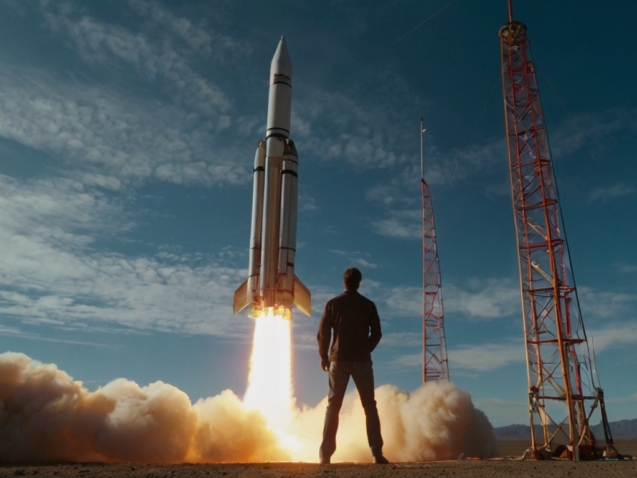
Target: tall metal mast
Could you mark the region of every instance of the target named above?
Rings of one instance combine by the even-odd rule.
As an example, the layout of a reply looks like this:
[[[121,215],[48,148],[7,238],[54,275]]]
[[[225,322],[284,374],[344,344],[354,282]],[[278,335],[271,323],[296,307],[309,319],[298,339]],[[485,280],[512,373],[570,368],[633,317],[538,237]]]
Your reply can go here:
[[[527,364],[532,449],[536,459],[557,454],[575,460],[598,457],[594,439],[589,426],[590,416],[599,402],[603,403],[603,392],[595,385],[586,335],[570,260],[550,151],[533,59],[524,24],[513,20],[512,8],[509,0],[509,22],[500,29],[503,93],[514,218],[517,242]],[[558,445],[566,445],[562,451]],[[537,434],[536,423],[541,431]]]
[[[437,242],[432,201],[430,189],[424,178],[424,164],[423,137],[425,130],[423,126],[423,119],[421,116],[420,121],[421,179],[422,201],[423,251],[423,382],[438,380],[449,380],[449,374],[444,327],[443,301],[441,285],[441,277],[437,246]]]

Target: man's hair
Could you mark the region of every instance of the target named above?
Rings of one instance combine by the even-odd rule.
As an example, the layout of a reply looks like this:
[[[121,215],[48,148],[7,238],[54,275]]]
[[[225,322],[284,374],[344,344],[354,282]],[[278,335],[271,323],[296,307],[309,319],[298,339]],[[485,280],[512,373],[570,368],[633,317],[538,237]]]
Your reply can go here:
[[[362,279],[362,275],[360,271],[356,268],[349,268],[343,273],[343,278],[346,289],[350,290],[351,289],[356,290],[359,286]]]

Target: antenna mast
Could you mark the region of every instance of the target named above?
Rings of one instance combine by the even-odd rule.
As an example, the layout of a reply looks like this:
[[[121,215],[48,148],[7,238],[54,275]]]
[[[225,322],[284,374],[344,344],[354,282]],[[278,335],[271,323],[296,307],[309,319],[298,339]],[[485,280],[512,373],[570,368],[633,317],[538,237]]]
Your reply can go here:
[[[433,207],[430,189],[424,178],[424,161],[423,138],[425,130],[423,124],[424,118],[420,117],[421,188],[422,195],[423,255],[423,329],[422,333],[423,343],[423,382],[438,380],[449,380],[449,371],[445,338],[443,304],[440,268],[438,254]]]
[[[526,352],[531,439],[533,453],[536,458],[567,457],[574,460],[599,458],[595,440],[589,426],[589,418],[599,402],[604,413],[603,392],[595,384],[591,363],[589,349],[570,260],[538,85],[525,25],[513,20],[511,0],[508,0],[509,22],[500,29],[503,93],[514,219],[517,243]],[[613,444],[607,440],[607,457]],[[539,423],[539,434],[534,426]]]

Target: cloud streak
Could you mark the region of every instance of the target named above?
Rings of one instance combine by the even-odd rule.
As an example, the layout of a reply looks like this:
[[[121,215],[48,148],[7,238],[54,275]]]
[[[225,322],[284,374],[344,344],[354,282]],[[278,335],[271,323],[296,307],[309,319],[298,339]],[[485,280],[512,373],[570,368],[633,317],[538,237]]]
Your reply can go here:
[[[598,188],[592,191],[589,196],[589,202],[594,202],[600,200],[604,202],[608,202],[616,199],[628,196],[635,195],[637,191],[634,187],[629,186],[625,184],[620,183],[606,188]]]
[[[118,347],[114,345],[84,341],[80,341],[61,339],[49,337],[44,337],[37,334],[23,332],[22,330],[12,327],[0,326],[0,335],[5,336],[22,339],[48,342],[61,343],[76,345],[83,345],[91,347],[103,347],[107,348]]]
[[[551,148],[554,158],[558,158],[572,154],[583,149],[590,153],[592,161],[597,161],[596,154],[605,151],[616,139],[617,134],[633,132],[637,130],[637,110],[630,110],[618,108],[608,110],[596,115],[588,114],[581,114],[570,118],[555,128],[552,132]]]
[[[422,221],[421,212],[416,210],[390,211],[387,218],[374,221],[371,224],[373,229],[376,233],[387,237],[401,239],[413,239],[422,238]]]
[[[147,18],[155,30],[162,30],[166,28],[175,33],[177,37],[184,41],[193,51],[208,57],[213,57],[217,61],[223,61],[230,53],[235,54],[239,53],[246,54],[251,51],[251,45],[216,31],[208,24],[195,22],[187,18],[177,16],[162,8],[156,3],[143,0],[129,0],[130,7],[143,17]]]
[[[447,349],[450,371],[464,373],[482,373],[491,371],[514,364],[525,363],[526,359],[524,352],[524,347],[521,340],[508,340],[509,344],[489,343],[477,345],[466,345]],[[422,367],[422,353],[414,353],[412,354],[404,354],[396,357],[388,363],[389,368],[410,369],[416,369]]]
[[[449,282],[445,283],[443,289],[444,307],[446,313],[458,313],[470,319],[481,320],[489,320],[520,315],[520,295],[518,285],[513,279],[503,278],[473,278],[461,286]],[[391,316],[422,316],[422,287],[405,286],[392,288],[388,292],[382,293],[382,287],[380,290],[382,302]]]
[[[221,88],[193,70],[182,52],[177,51],[167,36],[160,42],[153,41],[143,33],[134,33],[120,25],[110,24],[92,19],[82,10],[68,4],[46,4],[42,12],[51,30],[69,35],[79,54],[86,63],[99,63],[115,68],[122,64],[134,68],[149,80],[165,83],[180,102],[197,111],[211,117],[230,110],[231,102]],[[170,26],[172,31],[176,32],[194,48],[199,49],[210,50],[211,37],[203,31],[194,27],[190,20],[177,18],[154,4],[143,2],[131,2],[137,10],[164,25]],[[220,42],[219,48],[232,49],[233,42]]]
[[[80,168],[77,174],[88,183],[115,190],[120,188],[122,182],[140,182],[151,178],[179,184],[245,183],[250,176],[246,168],[231,161],[235,154],[232,147],[219,147],[214,135],[215,128],[189,119],[189,111],[169,106],[163,107],[141,99],[111,95],[107,89],[68,84],[56,78],[35,72],[14,71],[0,79],[0,135],[30,147],[53,155]]]
[[[168,331],[198,334],[225,335],[240,333],[241,325],[230,326],[233,286],[241,282],[245,271],[224,265],[220,257],[191,254],[180,256],[163,252],[150,256],[131,257],[116,253],[99,251],[93,248],[97,235],[112,235],[126,231],[131,227],[121,206],[109,200],[101,193],[83,190],[80,183],[64,179],[22,182],[0,175],[0,236],[5,252],[0,260],[0,312],[28,323],[70,327],[78,326],[100,328],[105,326]]]
[[[244,57],[251,50],[246,44],[215,32],[207,25],[176,16],[154,3],[141,0],[131,0],[130,6],[140,28],[131,30],[120,24],[110,23],[91,17],[89,6],[68,2],[41,2],[27,7],[42,16],[46,28],[77,55],[72,75],[23,66],[1,65],[4,73],[0,81],[0,135],[51,156],[57,166],[61,166],[86,184],[113,190],[150,180],[210,186],[216,184],[242,184],[250,180],[250,163],[238,164],[235,159],[242,154],[241,145],[229,142],[226,132],[233,123],[239,135],[253,133],[256,126],[254,118],[242,116],[222,88],[212,77],[221,75],[206,75],[195,67],[204,56],[207,63],[221,66],[231,58]],[[87,80],[98,73],[101,81]],[[116,81],[113,72],[118,72]]]
[[[618,319],[634,316],[634,309],[637,302],[637,294],[633,294],[617,292],[609,292],[589,287],[580,286],[578,289],[578,295],[584,316],[592,316],[596,318],[611,319]]]
[[[449,355],[450,368],[453,370],[457,369],[474,372],[486,372],[495,370],[509,365],[525,363],[526,359],[523,346],[521,341],[513,340],[507,340],[508,344],[492,343],[460,347],[449,350]]]
[[[452,312],[459,312],[476,319],[490,319],[508,317],[521,314],[520,307],[520,292],[518,283],[514,279],[506,278],[475,278],[469,280],[466,288],[461,288],[452,284],[445,285],[445,310]]]
[[[596,354],[605,350],[616,349],[622,346],[637,345],[637,326],[634,322],[628,321],[620,322],[616,321],[614,322],[606,323],[603,328],[596,328],[588,330],[588,334],[589,345],[594,347]]]

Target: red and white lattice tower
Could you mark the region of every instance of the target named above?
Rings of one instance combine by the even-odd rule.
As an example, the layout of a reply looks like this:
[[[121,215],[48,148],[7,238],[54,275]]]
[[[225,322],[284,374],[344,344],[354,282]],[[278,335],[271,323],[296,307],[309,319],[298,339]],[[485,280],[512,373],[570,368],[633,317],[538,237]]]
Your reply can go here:
[[[514,219],[517,241],[527,367],[532,450],[536,459],[557,454],[573,459],[596,458],[595,439],[589,427],[589,420],[593,411],[604,396],[595,384],[586,336],[568,250],[536,75],[525,25],[513,20],[509,1],[509,22],[500,29],[503,91]]]
[[[423,145],[423,117],[420,122],[421,158],[422,221],[423,229],[423,365],[423,382],[438,380],[449,380],[449,374],[444,326],[443,299],[442,295],[440,266],[438,257],[437,242],[433,208],[430,189],[424,178]]]

